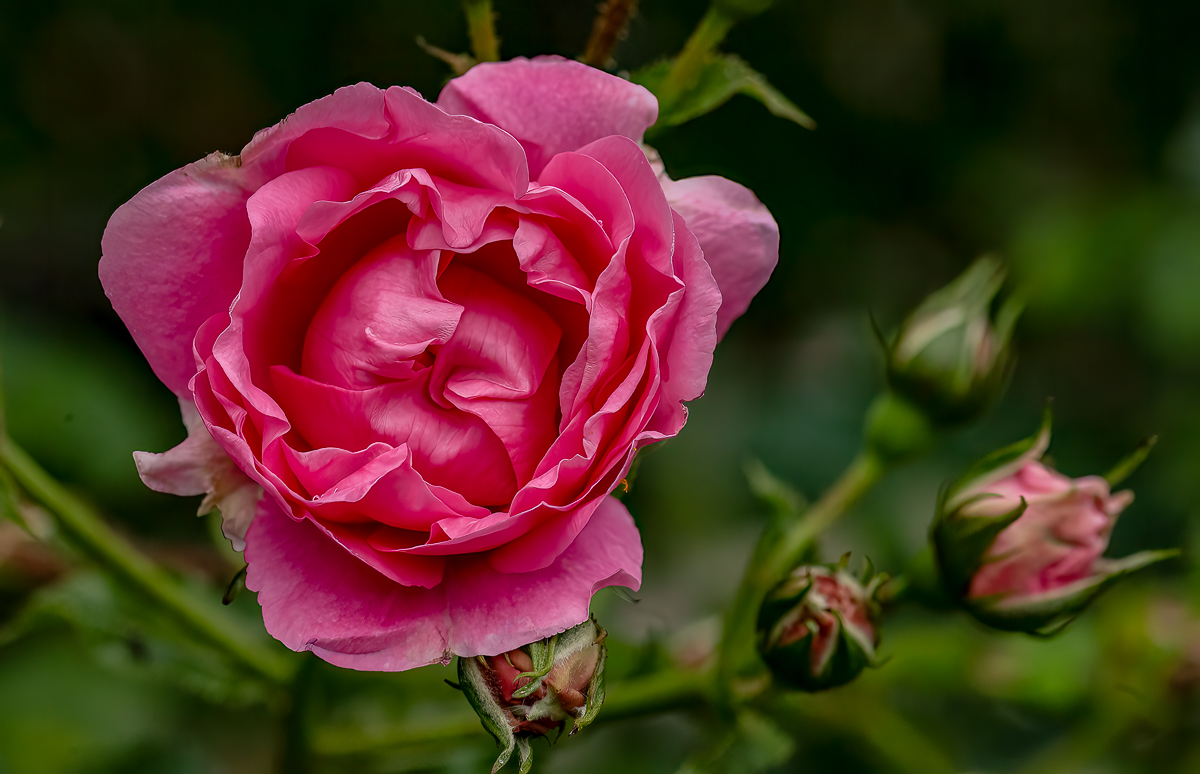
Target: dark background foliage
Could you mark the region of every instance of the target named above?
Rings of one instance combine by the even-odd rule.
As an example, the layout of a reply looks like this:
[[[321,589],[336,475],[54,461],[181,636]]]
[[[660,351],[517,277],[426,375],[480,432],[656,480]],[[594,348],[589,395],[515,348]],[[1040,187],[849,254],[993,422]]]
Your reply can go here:
[[[852,547],[892,572],[928,573],[923,541],[939,484],[981,453],[1033,431],[1045,396],[1056,397],[1055,462],[1072,476],[1102,472],[1150,432],[1161,436],[1155,454],[1129,483],[1139,495],[1114,535],[1112,552],[1200,544],[1200,50],[1200,5],[1184,0],[785,0],[734,29],[726,43],[820,123],[814,133],[780,120],[744,97],[654,140],[673,176],[719,173],[752,187],[781,224],[781,261],[772,281],[720,347],[706,397],[695,403],[687,431],[647,456],[628,502],[645,532],[646,582],[637,606],[604,596],[598,603],[616,636],[631,642],[703,638],[704,622],[727,599],[763,515],[750,499],[741,468],[753,456],[812,496],[833,479],[857,448],[862,416],[880,381],[880,357],[867,325],[868,309],[887,327],[983,251],[1005,255],[1029,308],[1018,329],[1020,362],[1008,397],[977,426],[949,435],[932,457],[894,472],[826,541],[831,558]],[[153,494],[138,481],[129,452],[166,449],[183,436],[172,396],[153,378],[104,296],[96,277],[100,237],[110,212],[152,180],[215,149],[233,152],[296,107],[353,81],[410,85],[434,99],[447,69],[416,47],[416,35],[455,52],[468,48],[461,9],[452,2],[84,2],[0,2],[0,340],[10,433],[58,477],[80,489],[159,559],[215,588],[230,574],[190,501]],[[804,751],[783,768],[822,763],[847,771],[894,771],[895,764],[857,741],[882,706],[901,714],[965,771],[1200,771],[1200,582],[1190,553],[1107,596],[1066,635],[1049,643],[987,635],[950,612],[929,584],[891,625],[885,650],[896,659],[835,699],[854,722],[807,717],[790,724]],[[266,771],[279,743],[276,720],[253,700],[228,710],[211,697],[138,672],[125,645],[69,610],[34,624],[18,612],[45,590],[88,581],[69,560],[26,544],[10,529],[0,535],[0,704],[0,772]],[[675,714],[649,723],[617,725],[560,745],[545,761],[582,770],[672,770],[704,736],[705,720]],[[496,0],[503,56],[580,53],[590,30],[593,0]],[[616,56],[620,68],[634,69],[679,49],[704,7],[684,0],[645,0]],[[484,766],[478,755],[440,751],[423,758],[379,759],[363,770]]]

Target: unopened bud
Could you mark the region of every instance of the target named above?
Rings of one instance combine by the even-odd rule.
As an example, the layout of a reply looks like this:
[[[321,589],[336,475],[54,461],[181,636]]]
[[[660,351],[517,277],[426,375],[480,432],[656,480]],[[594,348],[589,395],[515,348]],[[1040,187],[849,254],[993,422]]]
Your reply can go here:
[[[924,411],[935,422],[946,425],[968,421],[983,412],[1004,392],[1014,361],[1010,338],[1022,307],[1011,299],[993,316],[992,304],[1004,281],[1006,270],[999,258],[984,256],[948,285],[929,296],[904,322],[895,338],[887,347],[887,375],[890,388]]]
[[[496,656],[459,657],[458,666],[460,686],[486,729],[503,749],[492,769],[493,774],[506,764],[515,750],[519,752],[521,774],[528,772],[532,761],[530,739],[557,730],[561,733],[570,721],[570,734],[574,734],[594,720],[604,701],[605,631],[592,618],[567,631]]]
[[[777,679],[786,684],[805,691],[818,691],[842,685],[853,679],[865,668],[876,664],[876,649],[879,639],[879,607],[873,596],[886,576],[870,577],[869,566],[859,579],[845,569],[846,556],[836,568],[808,565],[799,567],[768,595],[760,611],[758,624],[760,653]]]
[[[1072,479],[1039,462],[1050,440],[1049,412],[1038,435],[992,454],[947,490],[939,505],[931,535],[944,586],[975,618],[994,628],[1040,634],[1056,632],[1076,617],[1096,596],[1126,574],[1176,554],[1172,551],[1144,551],[1117,561],[1102,557],[1118,516],[1134,499],[1131,491],[1111,493],[1109,481],[1099,475]]]

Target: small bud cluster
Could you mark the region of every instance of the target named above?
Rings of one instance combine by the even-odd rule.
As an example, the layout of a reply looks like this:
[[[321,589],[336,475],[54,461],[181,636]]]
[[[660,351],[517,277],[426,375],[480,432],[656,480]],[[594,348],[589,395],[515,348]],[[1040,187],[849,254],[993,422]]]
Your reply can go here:
[[[818,691],[841,685],[855,678],[865,667],[875,665],[879,634],[879,607],[873,596],[886,577],[872,577],[869,566],[859,579],[845,569],[847,556],[834,568],[816,565],[800,566],[767,596],[759,615],[759,650],[764,659],[778,680],[801,690]]]
[[[593,721],[604,700],[605,631],[592,618],[563,633],[499,655],[460,658],[458,664],[460,686],[486,729],[503,749],[492,770],[494,774],[508,761],[514,751],[519,751],[521,774],[528,772],[532,761],[529,739],[556,730],[561,734],[570,720],[572,735]]]

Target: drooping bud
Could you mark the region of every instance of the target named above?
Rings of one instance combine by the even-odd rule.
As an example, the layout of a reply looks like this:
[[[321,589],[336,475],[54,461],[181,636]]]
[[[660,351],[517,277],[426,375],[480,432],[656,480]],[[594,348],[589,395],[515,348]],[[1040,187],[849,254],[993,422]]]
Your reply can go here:
[[[795,688],[812,692],[839,686],[853,680],[865,667],[876,665],[876,649],[879,639],[879,607],[874,595],[887,576],[873,576],[869,563],[860,578],[846,570],[848,555],[834,568],[816,565],[800,566],[767,596],[760,610],[758,625],[760,654],[778,680]]]
[[[460,686],[486,729],[503,749],[492,769],[493,774],[507,763],[515,750],[519,752],[520,774],[527,774],[532,764],[531,739],[558,729],[560,735],[570,720],[570,735],[575,734],[594,720],[604,701],[605,631],[592,618],[567,631],[496,656],[461,657],[457,663]]]
[[[942,495],[931,533],[944,587],[977,619],[994,628],[1043,635],[1056,632],[1076,617],[1096,596],[1124,575],[1178,553],[1174,551],[1144,551],[1120,560],[1103,558],[1116,518],[1134,499],[1129,490],[1112,494],[1109,481],[1099,475],[1072,479],[1039,462],[1051,439],[1049,411],[1037,435],[998,451],[976,465]],[[1114,469],[1129,473],[1128,464]]]
[[[1014,362],[1011,340],[1013,329],[1022,309],[1019,303],[1011,298],[993,315],[993,302],[1005,279],[1006,269],[1000,260],[992,256],[983,256],[951,283],[927,297],[905,321],[891,343],[886,343],[888,383],[892,390],[923,410],[934,422],[947,425],[965,422],[979,415],[1001,395],[1007,384]]]

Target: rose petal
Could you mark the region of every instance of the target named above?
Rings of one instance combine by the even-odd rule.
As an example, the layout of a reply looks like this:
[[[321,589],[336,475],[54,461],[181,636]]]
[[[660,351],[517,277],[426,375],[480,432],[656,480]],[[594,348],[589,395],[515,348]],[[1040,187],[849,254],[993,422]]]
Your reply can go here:
[[[766,283],[778,261],[779,236],[778,227],[770,213],[749,189],[722,177],[706,176],[673,181],[663,176],[660,180],[669,203],[684,219],[688,227],[696,236],[723,298],[717,321],[717,338],[722,338],[732,323],[745,312],[753,298]]]
[[[528,156],[530,175],[536,179],[550,159],[558,153],[575,150],[595,140],[612,135],[620,135],[638,141],[657,118],[657,100],[645,88],[581,63],[555,56],[543,56],[532,59],[518,58],[500,63],[482,63],[446,84],[438,98],[436,105],[450,113],[468,116],[500,127],[518,140]]]
[[[295,522],[277,509],[273,502],[265,499],[248,537],[246,586],[257,593],[268,632],[294,650],[310,650],[335,665],[362,670],[396,671],[447,661],[454,655],[494,655],[565,630],[586,618],[592,594],[609,585],[640,586],[642,550],[636,527],[624,506],[612,498],[606,499],[574,544],[551,566],[533,573],[506,575],[490,569],[481,557],[457,559],[447,564],[444,583],[432,589],[406,587],[392,582],[354,558],[306,522]]]
[[[103,235],[99,276],[106,293],[158,377],[178,396],[189,398],[187,383],[197,371],[191,344],[200,325],[213,314],[227,311],[239,288],[251,229],[244,202],[252,192],[237,158],[216,153],[161,178],[145,188],[118,209],[110,219]]]
[[[238,552],[244,549],[244,537],[262,493],[260,487],[236,466],[220,445],[216,443],[203,422],[194,403],[180,399],[181,416],[188,431],[188,438],[172,449],[162,453],[133,452],[133,456],[140,476],[147,486],[156,491],[183,496],[206,495],[198,509],[198,515],[205,515],[215,508],[221,511],[223,532]]]

